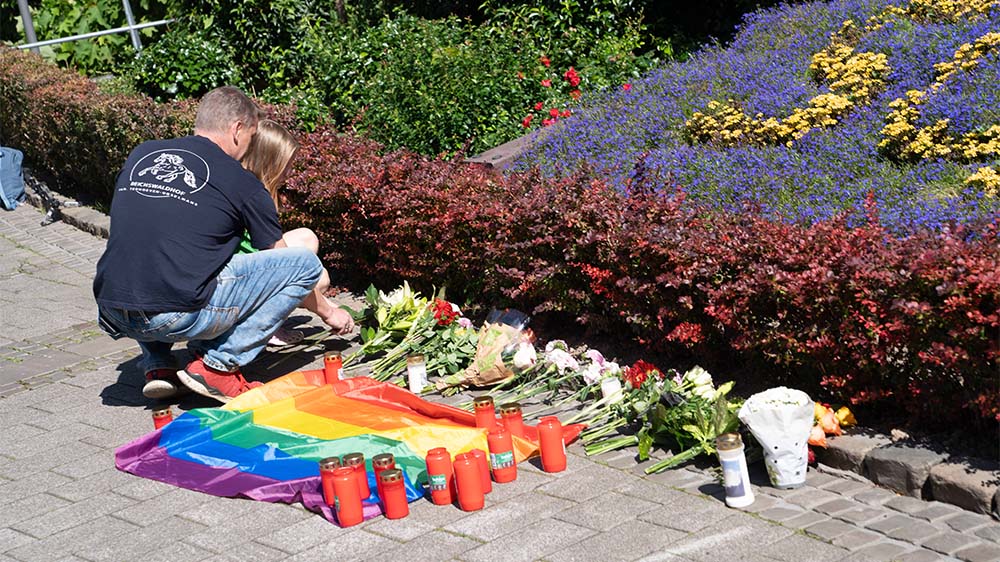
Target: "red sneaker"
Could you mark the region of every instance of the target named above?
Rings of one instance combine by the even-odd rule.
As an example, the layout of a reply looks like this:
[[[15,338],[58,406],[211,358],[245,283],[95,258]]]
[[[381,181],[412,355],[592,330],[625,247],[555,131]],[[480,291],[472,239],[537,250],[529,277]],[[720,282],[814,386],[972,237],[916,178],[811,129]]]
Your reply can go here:
[[[193,361],[183,370],[177,372],[180,381],[188,388],[198,394],[218,400],[223,403],[227,403],[231,399],[253,388],[261,386],[260,382],[247,382],[239,371],[231,372],[220,371],[207,366],[200,358]]]
[[[167,399],[189,391],[182,385],[175,371],[170,369],[157,369],[146,373],[145,377],[146,381],[141,391],[145,397],[153,399]]]

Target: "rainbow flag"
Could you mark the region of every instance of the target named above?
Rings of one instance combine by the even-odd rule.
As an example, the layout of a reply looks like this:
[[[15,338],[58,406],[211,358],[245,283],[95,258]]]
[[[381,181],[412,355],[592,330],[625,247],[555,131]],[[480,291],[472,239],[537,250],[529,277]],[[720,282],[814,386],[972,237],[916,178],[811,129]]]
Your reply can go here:
[[[426,401],[402,388],[361,376],[326,385],[322,370],[293,372],[241,395],[220,408],[195,409],[185,413],[167,425],[116,450],[116,466],[124,472],[215,495],[288,503],[298,502],[336,523],[333,511],[323,499],[317,462],[322,458],[360,452],[364,454],[373,496],[363,501],[365,519],[381,514],[370,459],[380,453],[393,453],[397,467],[403,470],[409,502],[421,498],[427,479],[425,457],[428,450],[445,446],[453,456],[477,448],[488,451],[485,430],[476,428],[474,414],[451,406]],[[525,425],[525,439],[514,437],[515,458],[519,463],[538,452],[536,428]],[[564,436],[567,443],[578,437],[583,425],[565,426]]]

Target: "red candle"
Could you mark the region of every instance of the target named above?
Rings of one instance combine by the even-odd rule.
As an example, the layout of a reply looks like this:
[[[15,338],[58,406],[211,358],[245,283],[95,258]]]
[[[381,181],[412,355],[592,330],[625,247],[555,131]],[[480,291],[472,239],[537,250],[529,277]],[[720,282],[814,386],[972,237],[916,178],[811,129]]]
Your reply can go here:
[[[566,469],[567,461],[561,423],[555,416],[540,417],[538,428],[542,467],[545,472],[560,472]]]
[[[398,469],[386,469],[381,472],[379,483],[384,492],[382,499],[383,511],[387,519],[399,519],[407,516],[409,511],[402,471]]]
[[[357,478],[358,474],[354,467],[345,467],[336,468],[333,473],[334,497],[334,508],[339,524],[343,527],[350,527],[363,521],[363,511]]]
[[[152,416],[154,425],[154,429],[160,429],[171,422],[173,420],[171,407],[168,406],[152,410]]]
[[[437,505],[447,505],[453,503],[454,499],[453,491],[455,486],[451,457],[446,448],[440,447],[429,450],[425,458],[430,492],[432,502]]]
[[[476,458],[470,453],[463,453],[456,456],[454,463],[454,469],[457,486],[459,507],[464,511],[475,511],[484,508],[484,492],[482,488],[481,472]]]
[[[517,476],[517,468],[514,456],[511,434],[507,429],[500,425],[491,430],[487,434],[491,466],[494,480],[499,483],[507,483],[515,480]]]
[[[343,364],[341,354],[335,351],[333,352],[329,352],[324,355],[324,378],[326,383],[329,384],[339,381],[343,378]]]
[[[524,438],[524,430],[522,413],[522,409],[519,403],[514,402],[504,404],[500,406],[500,411],[503,424],[513,436]]]
[[[394,456],[390,453],[382,453],[384,454],[375,455],[372,459],[373,472],[375,479],[379,498],[383,498],[382,481],[381,483],[380,475],[383,471],[397,468],[395,467]]]
[[[493,398],[489,396],[479,396],[474,399],[473,403],[475,412],[476,426],[480,428],[491,429],[497,426],[495,408]]]
[[[485,451],[479,448],[470,450],[470,454],[476,459],[481,474],[483,494],[487,494],[492,492],[492,485],[490,473],[490,469],[488,457]]]
[[[366,499],[370,497],[371,493],[368,481],[364,455],[363,453],[358,452],[348,454],[343,457],[343,466],[350,467],[357,471],[357,477],[359,492],[362,499]]]
[[[327,505],[334,505],[335,498],[334,481],[334,471],[342,466],[339,457],[328,457],[319,461],[319,465],[323,495]]]

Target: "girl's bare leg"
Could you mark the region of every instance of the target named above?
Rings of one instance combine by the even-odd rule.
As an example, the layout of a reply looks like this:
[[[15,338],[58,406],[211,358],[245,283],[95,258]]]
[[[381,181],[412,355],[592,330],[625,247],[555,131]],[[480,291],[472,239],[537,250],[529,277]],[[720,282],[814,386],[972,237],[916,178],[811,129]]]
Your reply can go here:
[[[329,273],[324,269],[321,278],[314,289],[303,301],[301,306],[318,315],[334,332],[342,334],[352,332],[354,325],[353,320],[348,312],[332,305],[324,295],[330,284]],[[314,253],[318,253],[318,238],[313,231],[307,228],[300,228],[285,233],[282,238],[289,247],[303,247],[308,248]]]

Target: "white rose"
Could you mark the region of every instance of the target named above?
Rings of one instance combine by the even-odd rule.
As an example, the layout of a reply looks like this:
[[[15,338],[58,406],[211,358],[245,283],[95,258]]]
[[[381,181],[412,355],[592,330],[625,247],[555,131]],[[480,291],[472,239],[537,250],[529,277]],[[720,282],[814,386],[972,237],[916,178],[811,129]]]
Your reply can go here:
[[[552,340],[546,345],[545,349],[546,355],[554,350],[568,351],[569,349],[568,345],[562,340]]]
[[[702,368],[697,366],[686,372],[683,378],[691,383],[694,387],[709,386],[713,386],[712,376]]]
[[[534,366],[537,360],[536,350],[532,344],[528,342],[522,342],[518,344],[517,349],[513,357],[513,364],[514,368],[522,371]]]

